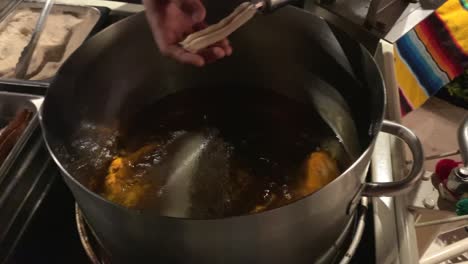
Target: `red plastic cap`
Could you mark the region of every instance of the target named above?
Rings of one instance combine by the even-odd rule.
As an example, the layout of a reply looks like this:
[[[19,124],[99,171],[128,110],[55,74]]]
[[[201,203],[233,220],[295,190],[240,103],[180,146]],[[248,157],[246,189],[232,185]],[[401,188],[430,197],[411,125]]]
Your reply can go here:
[[[451,171],[458,166],[462,162],[458,162],[451,159],[441,159],[443,160],[439,160],[437,164],[436,163],[435,173],[439,178],[442,181],[446,180],[449,176]]]

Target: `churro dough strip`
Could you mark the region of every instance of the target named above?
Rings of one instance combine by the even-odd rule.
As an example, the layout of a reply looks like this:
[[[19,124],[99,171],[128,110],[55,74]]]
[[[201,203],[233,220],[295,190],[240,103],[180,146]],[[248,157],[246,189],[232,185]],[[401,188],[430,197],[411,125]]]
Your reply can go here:
[[[232,21],[221,28],[207,35],[202,36],[192,41],[186,45],[183,45],[183,48],[190,52],[194,53],[200,50],[220,41],[225,38],[231,34],[236,30],[249,21],[255,14],[257,10],[255,6],[250,4],[249,6],[234,18],[233,17]]]
[[[248,2],[244,2],[238,6],[231,14],[217,23],[199,31],[193,33],[189,35],[181,42],[180,41],[180,45],[185,46],[186,46],[192,41],[197,38],[201,37],[201,36],[209,34],[215,31],[220,29],[233,20],[236,16],[249,7],[250,3]]]

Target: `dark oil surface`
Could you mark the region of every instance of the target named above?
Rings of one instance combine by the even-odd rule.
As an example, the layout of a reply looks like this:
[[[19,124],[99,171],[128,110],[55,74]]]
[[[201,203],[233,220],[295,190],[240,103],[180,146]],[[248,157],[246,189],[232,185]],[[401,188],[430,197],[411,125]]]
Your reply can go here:
[[[252,213],[257,206],[263,206],[267,209],[275,208],[301,198],[295,191],[304,172],[304,162],[311,153],[330,145],[340,145],[332,131],[310,106],[267,90],[226,88],[212,88],[194,89],[169,95],[153,104],[141,109],[120,122],[119,132],[103,129],[90,124],[84,125],[73,147],[79,150],[72,167],[77,173],[95,174],[87,184],[97,192],[115,202],[141,210],[159,210],[161,214],[180,217],[205,218],[222,217]],[[125,172],[108,168],[115,157],[121,158],[126,167]],[[105,180],[112,171],[119,174],[120,184],[110,185]],[[346,161],[338,160],[340,171],[347,165]],[[336,148],[329,151],[332,157],[337,157]],[[127,195],[133,195],[130,203]]]

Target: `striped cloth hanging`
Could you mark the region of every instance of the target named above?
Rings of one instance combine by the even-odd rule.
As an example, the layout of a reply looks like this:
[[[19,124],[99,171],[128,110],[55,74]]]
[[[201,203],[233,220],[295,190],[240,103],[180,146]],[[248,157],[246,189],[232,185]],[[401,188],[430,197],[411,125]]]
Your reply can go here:
[[[468,0],[449,0],[432,14],[398,40],[394,46],[396,79],[400,89],[400,95],[403,115],[416,108],[422,105],[428,98],[436,93],[453,79],[463,73],[464,69],[468,69]]]

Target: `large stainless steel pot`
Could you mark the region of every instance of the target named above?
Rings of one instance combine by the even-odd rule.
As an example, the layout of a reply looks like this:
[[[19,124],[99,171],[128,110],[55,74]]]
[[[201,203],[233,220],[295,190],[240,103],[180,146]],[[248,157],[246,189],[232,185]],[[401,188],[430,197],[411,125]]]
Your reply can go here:
[[[50,87],[44,103],[41,119],[46,141],[55,160],[62,170],[64,178],[89,222],[114,262],[207,263],[300,263],[327,262],[350,225],[355,206],[361,196],[394,195],[411,187],[420,177],[422,165],[422,148],[416,136],[403,126],[383,120],[385,104],[385,90],[381,75],[371,55],[360,45],[319,18],[299,9],[287,7],[267,16],[259,16],[231,37],[236,53],[231,57],[201,69],[181,65],[160,55],[154,43],[143,14],[139,14],[110,27],[86,43],[67,61]],[[65,170],[56,152],[56,147],[70,144],[71,135],[84,120],[103,125],[111,125],[146,105],[152,104],[171,93],[195,87],[229,84],[247,84],[251,87],[270,88],[302,101],[309,100],[306,90],[315,88],[303,84],[308,77],[317,77],[336,89],[346,101],[358,133],[360,156],[341,176],[327,186],[307,197],[284,207],[258,214],[210,220],[179,219],[132,211],[107,201],[89,190],[74,178],[74,172]],[[365,179],[376,137],[380,131],[391,133],[404,139],[414,155],[413,167],[407,179],[391,183],[366,183]]]

